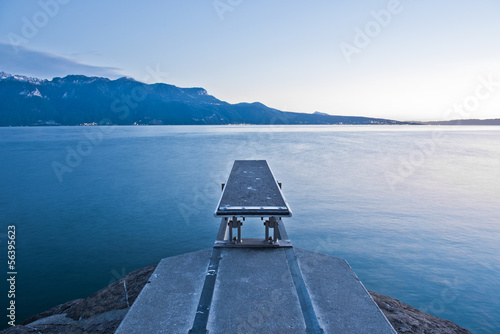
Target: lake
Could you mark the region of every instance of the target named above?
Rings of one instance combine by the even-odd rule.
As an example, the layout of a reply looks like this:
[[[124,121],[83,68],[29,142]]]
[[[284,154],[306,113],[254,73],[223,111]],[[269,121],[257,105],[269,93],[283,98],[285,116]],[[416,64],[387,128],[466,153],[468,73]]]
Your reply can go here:
[[[0,244],[7,259],[7,225],[16,226],[16,305],[17,323],[34,314],[75,298],[84,298],[133,270],[159,262],[161,258],[211,247],[217,233],[219,221],[212,215],[234,159],[266,159],[279,182],[295,216],[284,220],[294,246],[345,258],[368,289],[391,296],[427,312],[452,321],[476,333],[500,333],[500,127],[372,126],[190,126],[50,127],[0,128],[0,222]],[[248,220],[243,229],[244,236],[259,236],[264,232],[260,222]],[[4,293],[4,308],[9,303]],[[9,289],[4,279],[4,292]]]

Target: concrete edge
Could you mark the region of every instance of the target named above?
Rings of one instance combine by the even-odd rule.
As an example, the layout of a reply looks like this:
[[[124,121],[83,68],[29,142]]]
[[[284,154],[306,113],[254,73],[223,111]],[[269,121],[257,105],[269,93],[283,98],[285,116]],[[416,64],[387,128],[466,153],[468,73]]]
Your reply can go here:
[[[368,295],[371,302],[376,308],[386,322],[389,326],[394,332],[394,334],[398,334],[390,322],[382,311],[378,306],[364,285],[350,265],[347,260],[327,254],[317,252],[308,250],[303,248],[293,247],[300,250],[309,252],[319,254],[323,256],[327,256],[335,258],[342,260],[346,264],[356,280],[359,282],[363,290],[365,291],[366,295]]]

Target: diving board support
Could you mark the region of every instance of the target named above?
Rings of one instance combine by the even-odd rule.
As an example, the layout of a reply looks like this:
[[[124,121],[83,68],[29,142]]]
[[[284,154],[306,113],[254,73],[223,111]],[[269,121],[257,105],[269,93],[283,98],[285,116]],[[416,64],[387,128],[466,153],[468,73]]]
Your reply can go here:
[[[238,220],[236,216],[233,216],[229,222],[228,221],[229,231],[229,240],[234,243],[241,243],[242,238],[241,237],[241,230],[242,222]],[[233,229],[236,228],[237,228],[237,233],[238,237],[236,238],[235,236],[233,239]]]
[[[265,229],[265,240],[268,240],[270,244],[271,243],[275,243],[278,239],[279,232],[278,231],[278,224],[279,224],[275,217],[270,217],[265,223],[264,221]],[[273,237],[269,237],[269,229],[272,228],[273,230]]]
[[[269,220],[274,221],[275,227],[270,226],[265,229],[273,228],[273,237],[269,236],[270,232],[266,232],[265,238],[246,238],[236,237],[232,231],[234,222],[234,218],[230,219],[222,217],[216,241],[215,239],[214,247],[219,248],[219,247],[252,248],[264,248],[268,247],[273,248],[292,247],[292,244],[285,229],[284,222],[273,217]],[[242,223],[236,219],[236,226],[241,232],[241,228]],[[241,224],[238,228],[238,224]],[[267,219],[265,224],[267,224]]]

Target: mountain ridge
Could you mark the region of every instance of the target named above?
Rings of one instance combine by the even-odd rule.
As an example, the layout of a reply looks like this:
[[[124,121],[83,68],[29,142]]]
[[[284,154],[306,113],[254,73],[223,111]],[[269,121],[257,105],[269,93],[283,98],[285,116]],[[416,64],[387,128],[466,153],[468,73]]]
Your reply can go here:
[[[211,124],[215,125],[230,124],[411,124],[407,122],[401,122],[387,119],[352,116],[338,116],[317,112],[313,114],[283,111],[269,107],[259,102],[244,102],[233,104],[217,99],[201,87],[183,88],[164,83],[146,84],[127,77],[123,77],[113,80],[101,77],[89,77],[82,75],[70,75],[63,77],[56,77],[51,80],[34,78],[0,72],[0,126],[67,125],[97,124],[106,125],[142,125],[153,124],[184,125]]]
[[[398,121],[380,118],[332,115],[317,111],[310,113],[283,111],[267,106],[260,102],[242,102],[233,104],[217,99],[201,87],[181,88],[174,85],[163,83],[146,84],[129,77],[122,77],[114,80],[102,77],[70,74],[64,77],[55,77],[50,80],[10,74],[0,71],[0,126],[75,125],[195,125],[210,124],[214,125],[235,124],[357,124],[428,125],[500,125],[500,119],[477,119],[438,121]]]

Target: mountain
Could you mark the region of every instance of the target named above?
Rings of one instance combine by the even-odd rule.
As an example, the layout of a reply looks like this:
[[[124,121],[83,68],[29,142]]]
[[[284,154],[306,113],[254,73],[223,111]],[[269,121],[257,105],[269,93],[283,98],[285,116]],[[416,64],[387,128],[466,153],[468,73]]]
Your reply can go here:
[[[231,104],[210,96],[204,88],[181,88],[167,84],[147,84],[125,77],[114,80],[100,77],[89,77],[81,75],[69,75],[63,78],[57,77],[51,80],[44,80],[0,72],[0,126],[53,125],[110,124],[124,125],[139,124],[276,124],[406,124],[406,123],[384,119],[346,116],[334,116],[318,112],[313,114],[290,112],[285,112],[268,107],[260,102]]]

